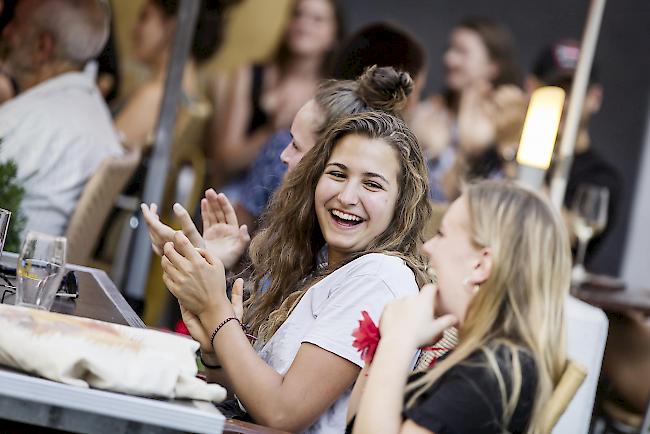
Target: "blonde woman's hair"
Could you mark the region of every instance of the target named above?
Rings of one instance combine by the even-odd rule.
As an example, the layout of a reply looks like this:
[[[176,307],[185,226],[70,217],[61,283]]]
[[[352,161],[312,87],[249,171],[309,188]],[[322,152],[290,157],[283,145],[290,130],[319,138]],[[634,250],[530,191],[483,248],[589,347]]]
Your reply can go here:
[[[412,270],[421,284],[426,278],[424,262],[419,252],[422,231],[431,214],[428,198],[427,171],[422,151],[414,135],[402,120],[390,114],[381,112],[367,112],[341,119],[334,124],[288,175],[281,187],[273,197],[263,218],[265,226],[252,241],[249,251],[254,271],[254,290],[246,305],[245,321],[262,342],[270,338],[281,325],[309,287],[334,270],[329,269],[317,272],[316,256],[325,243],[316,215],[314,197],[316,186],[336,145],[347,135],[355,134],[376,140],[368,143],[368,147],[380,141],[394,149],[400,168],[397,181],[399,188],[392,220],[384,231],[375,238],[363,251],[357,252],[347,259],[346,263],[367,253],[380,252],[401,257]],[[264,281],[270,286],[264,294],[259,291]]]
[[[472,353],[481,352],[495,376],[500,391],[502,408],[502,426],[506,429],[519,401],[522,383],[522,352],[534,360],[537,376],[534,407],[527,432],[531,434],[540,432],[540,420],[542,405],[549,399],[563,372],[566,363],[565,352],[564,305],[570,283],[571,256],[568,238],[559,214],[538,194],[506,181],[484,181],[469,186],[460,200],[468,200],[472,239],[477,249],[490,248],[492,264],[491,274],[471,302],[464,321],[459,329],[459,345],[449,356],[421,378],[408,385],[406,392],[410,397],[407,403],[409,407],[415,404],[419,396],[453,367],[464,362]],[[497,363],[496,349],[508,348],[511,385],[510,391]]]

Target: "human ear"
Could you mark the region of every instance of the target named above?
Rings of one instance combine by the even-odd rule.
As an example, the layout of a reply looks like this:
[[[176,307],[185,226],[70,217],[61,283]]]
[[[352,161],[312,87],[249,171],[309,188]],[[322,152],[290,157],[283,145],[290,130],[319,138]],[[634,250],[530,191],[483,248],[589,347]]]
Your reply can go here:
[[[480,285],[484,283],[490,277],[492,270],[493,265],[492,256],[491,250],[488,248],[484,248],[479,251],[473,267],[470,279],[471,283],[475,285]]]

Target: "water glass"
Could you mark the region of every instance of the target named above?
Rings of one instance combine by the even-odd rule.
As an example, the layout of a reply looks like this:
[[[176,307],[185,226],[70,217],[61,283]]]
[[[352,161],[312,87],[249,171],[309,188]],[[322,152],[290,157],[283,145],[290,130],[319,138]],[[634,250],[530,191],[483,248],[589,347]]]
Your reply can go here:
[[[59,237],[30,231],[27,235],[18,260],[17,271],[16,304],[44,310],[50,310],[65,271],[67,241],[65,237]]]
[[[0,258],[4,248],[5,243],[9,225],[11,217],[11,211],[4,209],[0,208]]]

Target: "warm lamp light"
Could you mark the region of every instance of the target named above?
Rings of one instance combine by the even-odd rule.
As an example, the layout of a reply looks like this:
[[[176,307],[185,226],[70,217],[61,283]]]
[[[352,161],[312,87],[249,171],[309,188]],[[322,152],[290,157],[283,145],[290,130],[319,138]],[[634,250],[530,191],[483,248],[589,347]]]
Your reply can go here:
[[[543,170],[547,170],[550,164],[560,121],[565,95],[564,90],[558,87],[541,87],[533,92],[525,120],[521,139],[516,159],[519,164]]]

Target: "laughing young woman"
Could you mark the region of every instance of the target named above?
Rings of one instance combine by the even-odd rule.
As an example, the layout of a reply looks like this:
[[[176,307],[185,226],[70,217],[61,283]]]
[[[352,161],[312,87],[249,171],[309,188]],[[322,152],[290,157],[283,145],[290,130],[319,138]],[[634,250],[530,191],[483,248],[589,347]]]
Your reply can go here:
[[[400,119],[384,113],[364,113],[338,121],[290,173],[271,203],[266,225],[254,239],[250,247],[257,291],[265,278],[271,281],[265,293],[255,292],[246,304],[244,320],[258,340],[252,347],[236,317],[239,303],[226,297],[223,265],[209,253],[197,251],[182,233],[177,233],[173,242],[165,244],[162,262],[166,284],[182,305],[185,320],[194,338],[201,342],[204,356],[213,351],[212,357],[222,366],[219,381],[229,386],[255,422],[275,428],[294,432],[305,431],[319,433],[344,431],[348,394],[364,362],[352,346],[352,332],[362,309],[377,319],[385,304],[397,298],[418,293],[418,284],[424,281],[423,264],[418,254],[421,233],[430,213],[427,197],[426,168],[421,150],[414,136]],[[325,245],[329,259],[328,266],[318,269],[317,254]]]

